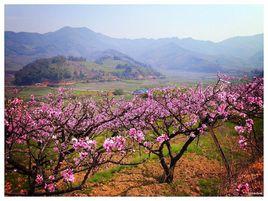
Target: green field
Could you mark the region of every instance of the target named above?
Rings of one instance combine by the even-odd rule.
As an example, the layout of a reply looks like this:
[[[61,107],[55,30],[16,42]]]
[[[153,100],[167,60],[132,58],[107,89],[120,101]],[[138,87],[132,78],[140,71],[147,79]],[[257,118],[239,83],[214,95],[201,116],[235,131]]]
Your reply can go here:
[[[64,87],[71,88],[75,95],[96,95],[96,91],[102,92],[103,91],[108,92],[112,92],[117,89],[122,89],[125,95],[129,95],[135,90],[143,88],[151,88],[169,86],[180,86],[178,85],[188,86],[196,84],[199,82],[206,84],[215,81],[216,77],[216,74],[196,73],[191,73],[181,72],[180,75],[173,76],[169,75],[164,78],[160,79],[135,80],[106,81],[80,82],[78,81],[74,84],[66,86],[61,86]],[[18,96],[25,99],[29,98],[32,94],[38,97],[44,96],[57,90],[57,87],[47,87],[25,86],[15,86],[9,83],[5,87],[5,97],[8,98]],[[19,94],[14,94],[13,89],[16,88],[19,90]]]

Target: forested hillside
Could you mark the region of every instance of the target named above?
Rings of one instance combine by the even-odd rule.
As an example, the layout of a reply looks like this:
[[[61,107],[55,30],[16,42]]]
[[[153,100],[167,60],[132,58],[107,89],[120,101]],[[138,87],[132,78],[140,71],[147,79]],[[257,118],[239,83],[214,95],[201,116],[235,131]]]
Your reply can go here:
[[[83,81],[98,80],[100,81],[105,80],[133,79],[155,78],[160,76],[160,74],[151,68],[130,58],[127,60],[118,56],[119,57],[115,57],[110,55],[111,56],[104,56],[100,57],[94,62],[86,61],[86,59],[82,57],[78,57],[68,56],[70,57],[59,56],[48,58],[39,59],[25,66],[15,74],[15,79],[14,83],[17,85],[29,85],[45,81],[54,83],[55,82],[59,82],[63,80],[85,80]]]

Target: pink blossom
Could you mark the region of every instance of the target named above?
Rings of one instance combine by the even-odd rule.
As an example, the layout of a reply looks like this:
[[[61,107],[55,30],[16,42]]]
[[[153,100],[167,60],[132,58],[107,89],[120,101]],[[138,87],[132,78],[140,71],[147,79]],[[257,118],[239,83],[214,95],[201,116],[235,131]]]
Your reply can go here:
[[[74,182],[74,178],[75,179],[73,174],[73,170],[68,168],[69,169],[64,170],[61,174],[64,180],[67,182],[69,181],[70,182]]]
[[[204,133],[206,128],[207,128],[206,124],[202,124],[200,129],[199,127],[197,130],[198,130],[200,134],[203,134]]]
[[[22,103],[24,101],[18,98],[14,98],[12,102],[11,103],[15,105],[18,105]]]
[[[129,133],[130,137],[140,143],[143,141],[144,141],[145,138],[143,132],[140,130],[136,130],[135,128],[131,128],[129,131]]]
[[[254,123],[252,119],[247,119],[246,121],[246,125],[248,132],[251,132],[253,128]]]
[[[77,165],[81,162],[80,158],[75,158],[73,159],[75,163],[75,165]]]
[[[58,92],[59,94],[63,94],[65,90],[64,88],[60,87],[59,89],[58,87]]]
[[[238,142],[240,146],[240,148],[244,149],[247,145],[247,140],[244,136],[240,135],[239,137],[239,141]]]
[[[240,126],[235,126],[235,130],[240,134],[245,132],[245,131],[244,127]]]
[[[190,134],[190,137],[195,138],[196,136],[192,131]]]
[[[4,121],[5,126],[9,126],[9,123],[5,118]]]
[[[54,147],[53,150],[54,152],[58,152],[59,151],[58,147]]]
[[[247,101],[250,103],[254,103],[255,102],[255,98],[250,96],[250,97],[247,98]]]
[[[83,159],[87,157],[88,155],[88,153],[86,152],[82,152],[78,155],[80,155],[80,159]]]
[[[226,94],[226,92],[222,92],[218,94],[218,99],[221,101],[225,101],[226,97],[227,92]]]
[[[152,146],[151,142],[145,141],[143,144],[145,147],[150,148]]]
[[[27,136],[26,135],[24,135],[20,137],[15,141],[19,144],[23,144],[26,140]]]
[[[241,112],[240,114],[239,112],[239,116],[243,117],[244,119],[247,115],[245,113]]]
[[[164,141],[168,141],[169,139],[168,135],[166,134],[162,134],[161,136],[157,137],[156,141],[160,143],[160,144],[164,142]]]
[[[35,182],[38,184],[42,184],[43,180],[43,179],[42,175],[38,174],[36,177]]]
[[[126,139],[124,137],[120,136],[115,136],[117,137],[108,138],[104,141],[103,146],[106,151],[106,152],[117,151],[115,150],[121,151],[125,149],[126,143]]]
[[[247,125],[254,125],[254,121],[251,119],[247,119],[246,122]]]
[[[115,143],[113,139],[108,138],[108,139],[105,140],[103,144],[103,146],[106,151],[107,152],[111,152],[114,147],[115,147]]]
[[[145,138],[143,132],[139,130],[136,135],[135,141],[136,139],[140,144]]]
[[[227,116],[227,112],[225,110],[227,105],[225,104],[221,104],[217,109],[217,110],[220,115]]]
[[[244,184],[239,184],[236,189],[236,190],[239,194],[240,195],[248,195],[249,194],[250,188],[248,183],[242,183]]]
[[[209,116],[213,119],[216,115],[214,112],[210,112],[212,113],[209,113]]]
[[[206,124],[202,124],[202,128],[205,129],[207,128],[207,125]]]
[[[50,175],[49,178],[49,180],[53,181],[55,178],[53,175]]]
[[[135,133],[136,135],[137,130],[135,128],[131,128],[129,131],[129,135],[132,137],[134,137]]]
[[[55,185],[52,183],[48,183],[50,184],[45,184],[45,189],[46,189],[50,192],[54,192],[55,190]]]
[[[239,110],[243,110],[244,108],[244,104],[243,103],[239,103],[236,105]]]
[[[96,146],[96,142],[95,140],[83,139],[82,138],[78,140],[75,138],[72,139],[73,147],[76,150],[80,149],[84,149],[90,151],[91,151],[95,150]]]

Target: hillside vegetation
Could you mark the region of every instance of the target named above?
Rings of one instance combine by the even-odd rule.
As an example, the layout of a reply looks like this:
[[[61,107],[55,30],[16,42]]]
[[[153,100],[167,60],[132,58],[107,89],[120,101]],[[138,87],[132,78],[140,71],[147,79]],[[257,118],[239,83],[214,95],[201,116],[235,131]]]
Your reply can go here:
[[[97,58],[96,62],[90,61],[86,61],[86,59],[81,57],[73,57],[55,56],[57,57],[39,59],[25,66],[15,74],[15,79],[14,83],[17,85],[29,85],[46,81],[50,83],[56,83],[61,81],[80,80],[89,81],[93,80],[104,81],[110,80],[131,79],[136,79],[155,78],[160,76],[160,74],[144,64],[135,61],[130,58],[127,60],[122,57],[116,57],[109,55],[111,56],[102,56]]]

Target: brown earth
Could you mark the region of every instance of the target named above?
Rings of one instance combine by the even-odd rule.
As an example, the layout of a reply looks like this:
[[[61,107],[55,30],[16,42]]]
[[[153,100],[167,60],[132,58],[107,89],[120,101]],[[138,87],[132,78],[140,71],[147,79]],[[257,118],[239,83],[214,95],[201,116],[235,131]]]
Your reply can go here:
[[[263,190],[264,192],[263,185],[263,157],[257,160],[241,170],[237,176],[237,177],[234,178],[230,186],[231,187],[224,191],[223,192],[224,194],[229,195],[237,195],[236,190],[236,189],[239,184],[243,184],[248,183],[249,185],[250,192],[249,192],[248,196],[263,196]]]
[[[173,184],[159,183],[158,177],[162,175],[162,169],[160,166],[158,161],[151,161],[147,163],[138,165],[137,167],[129,169],[124,169],[114,175],[114,176],[110,181],[101,183],[87,183],[85,190],[73,192],[68,196],[187,196],[185,195],[197,196],[202,194],[198,183],[200,179],[216,178],[221,179],[225,176],[223,167],[219,161],[207,159],[206,157],[197,155],[193,153],[188,153],[179,162],[176,167],[174,175],[174,180]],[[88,193],[84,193],[84,191],[88,192],[87,189],[93,189]]]

